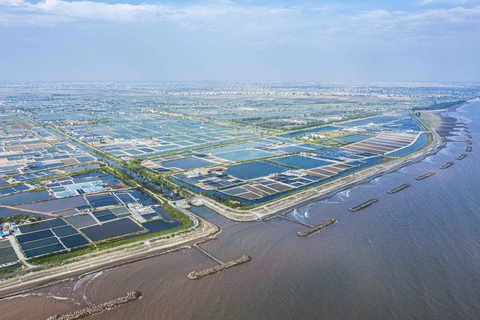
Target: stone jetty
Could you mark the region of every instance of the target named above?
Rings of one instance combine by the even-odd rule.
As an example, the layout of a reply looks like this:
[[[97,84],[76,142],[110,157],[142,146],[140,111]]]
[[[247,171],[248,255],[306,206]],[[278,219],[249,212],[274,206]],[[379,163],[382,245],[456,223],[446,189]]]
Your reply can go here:
[[[453,162],[448,162],[446,163],[440,167],[440,169],[444,169],[448,168],[454,164]]]
[[[401,191],[411,186],[410,184],[406,183],[404,184],[403,184],[393,189],[387,191],[388,194],[393,194]]]
[[[104,303],[95,306],[84,308],[68,314],[62,315],[56,315],[48,318],[47,320],[72,320],[84,318],[88,316],[100,313],[107,310],[110,310],[121,305],[137,300],[142,297],[142,293],[137,291],[133,291],[126,294],[126,295]]]
[[[461,160],[465,158],[466,156],[467,158],[467,154],[461,154],[458,158],[457,156],[457,160]]]
[[[302,237],[306,237],[329,226],[336,222],[336,220],[332,218],[327,218],[322,224],[312,227],[304,231],[297,232],[297,235]]]
[[[379,201],[378,199],[372,198],[367,201],[356,206],[348,209],[350,210],[348,211],[355,212],[356,212],[366,208]]]
[[[226,263],[222,263],[221,265],[205,269],[201,271],[194,271],[190,272],[187,276],[188,279],[193,280],[198,280],[210,275],[212,275],[221,271],[232,267],[238,265],[251,261],[251,257],[247,255],[244,255],[238,259]]]
[[[417,177],[414,179],[418,180],[422,180],[427,178],[435,174],[435,172],[429,172],[425,174]]]

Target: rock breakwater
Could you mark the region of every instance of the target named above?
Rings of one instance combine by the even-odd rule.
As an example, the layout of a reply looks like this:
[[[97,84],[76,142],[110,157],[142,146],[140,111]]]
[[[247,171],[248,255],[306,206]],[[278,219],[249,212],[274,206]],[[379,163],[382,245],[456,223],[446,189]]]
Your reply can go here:
[[[126,295],[109,301],[95,306],[84,308],[68,314],[62,315],[56,315],[48,318],[47,320],[72,320],[84,318],[91,315],[100,313],[107,310],[110,310],[121,305],[137,300],[142,297],[142,293],[137,291],[133,291],[126,294]]]
[[[224,263],[218,266],[205,269],[201,271],[194,271],[190,272],[187,276],[188,279],[193,280],[198,280],[210,275],[212,275],[221,271],[232,267],[238,265],[251,261],[251,257],[247,255],[244,255],[238,259]]]
[[[297,235],[303,237],[304,237],[308,236],[325,228],[331,225],[336,222],[336,220],[332,218],[327,218],[322,224],[312,227],[304,231],[297,232]]]
[[[372,198],[367,201],[356,206],[348,209],[350,210],[348,211],[355,212],[356,212],[366,208],[379,201],[378,199]]]

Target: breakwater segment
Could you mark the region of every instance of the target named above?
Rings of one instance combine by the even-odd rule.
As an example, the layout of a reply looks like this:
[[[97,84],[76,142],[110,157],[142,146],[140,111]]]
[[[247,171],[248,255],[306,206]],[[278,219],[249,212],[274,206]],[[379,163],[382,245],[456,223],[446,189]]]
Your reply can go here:
[[[425,174],[417,177],[414,179],[418,180],[422,180],[427,178],[435,174],[435,172],[429,172]]]
[[[356,206],[348,209],[350,210],[348,211],[355,212],[356,212],[366,208],[379,201],[378,199],[372,198],[367,201]]]
[[[221,265],[205,269],[201,271],[194,271],[190,272],[187,276],[188,279],[193,280],[198,280],[210,275],[212,275],[221,271],[232,267],[238,265],[251,261],[251,257],[247,255],[244,255],[238,259],[221,264]]]
[[[297,232],[297,235],[303,237],[304,237],[308,236],[325,228],[331,225],[336,222],[336,220],[332,218],[327,218],[322,224],[312,227],[303,231]]]
[[[463,160],[466,156],[467,158],[467,154],[462,154],[455,159],[459,160]]]
[[[448,168],[454,164],[453,162],[448,162],[446,163],[440,167],[440,169],[444,169]]]
[[[104,303],[95,306],[84,308],[68,314],[62,315],[56,315],[48,318],[47,320],[72,320],[84,318],[88,316],[100,313],[107,310],[110,310],[123,304],[138,300],[142,295],[142,293],[137,291],[133,291],[126,294],[126,295]]]
[[[403,184],[393,189],[387,191],[388,194],[393,194],[401,191],[411,186],[410,184],[406,183],[404,184]]]
[[[466,148],[466,152],[471,152],[472,151],[472,147],[470,146],[469,146]]]

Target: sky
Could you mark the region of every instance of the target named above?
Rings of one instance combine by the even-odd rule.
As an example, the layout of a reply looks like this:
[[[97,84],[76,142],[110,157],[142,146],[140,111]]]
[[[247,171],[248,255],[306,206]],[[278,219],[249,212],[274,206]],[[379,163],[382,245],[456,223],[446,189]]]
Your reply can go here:
[[[225,0],[183,1],[123,0],[72,1],[62,0],[0,0],[0,81],[129,81],[133,82],[218,80],[223,81],[407,81],[480,82],[480,0],[425,0],[379,1],[338,0],[334,1],[253,0],[233,1]]]

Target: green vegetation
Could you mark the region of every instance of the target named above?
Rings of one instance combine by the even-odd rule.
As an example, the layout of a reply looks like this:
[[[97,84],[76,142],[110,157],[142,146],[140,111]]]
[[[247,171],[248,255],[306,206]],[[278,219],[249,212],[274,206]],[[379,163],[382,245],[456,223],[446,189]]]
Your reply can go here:
[[[88,247],[80,248],[77,250],[75,250],[68,252],[57,254],[50,255],[42,257],[30,259],[29,263],[36,265],[42,265],[54,263],[63,261],[64,260],[84,255],[90,253],[98,251],[93,245],[89,245]]]
[[[37,221],[41,220],[41,218],[37,216],[33,215],[23,214],[16,214],[9,217],[0,217],[0,223],[14,222],[14,223],[18,224],[27,220],[27,219],[31,221]]]
[[[456,105],[461,104],[467,102],[464,100],[456,100],[458,101],[454,101],[439,103],[435,103],[429,106],[418,107],[414,107],[411,109],[415,111],[418,110],[439,110],[448,108]]]
[[[20,271],[23,269],[23,265],[21,266],[15,267],[16,265],[15,266],[9,267],[0,268],[0,276],[8,275],[9,274]]]

